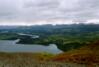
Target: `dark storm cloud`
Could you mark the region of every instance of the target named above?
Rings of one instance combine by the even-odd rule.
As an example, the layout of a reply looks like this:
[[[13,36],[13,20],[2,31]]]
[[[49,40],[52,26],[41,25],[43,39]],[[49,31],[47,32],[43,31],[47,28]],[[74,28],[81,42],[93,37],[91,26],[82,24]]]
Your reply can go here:
[[[80,21],[84,21],[92,19],[97,19],[99,16],[99,0],[0,0],[0,22],[1,20],[8,21],[12,20],[16,21],[20,21],[25,22],[36,20],[40,20],[55,19],[63,19],[67,20]]]

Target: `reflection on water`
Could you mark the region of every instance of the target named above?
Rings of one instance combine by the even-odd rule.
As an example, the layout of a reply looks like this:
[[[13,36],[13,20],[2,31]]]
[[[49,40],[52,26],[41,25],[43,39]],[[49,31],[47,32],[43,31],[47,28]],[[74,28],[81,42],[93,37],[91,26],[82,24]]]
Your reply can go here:
[[[47,52],[57,54],[57,53],[61,53],[62,51],[58,49],[56,45],[54,44],[50,44],[49,46],[37,45],[32,45],[26,44],[28,45],[24,44],[26,45],[22,44],[16,44],[16,43],[18,40],[13,41],[9,40],[0,40],[0,51],[3,52]]]

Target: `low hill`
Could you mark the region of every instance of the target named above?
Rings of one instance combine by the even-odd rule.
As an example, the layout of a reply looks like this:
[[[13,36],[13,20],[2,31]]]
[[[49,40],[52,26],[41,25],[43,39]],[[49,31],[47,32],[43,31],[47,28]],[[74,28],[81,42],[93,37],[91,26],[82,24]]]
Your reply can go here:
[[[91,43],[86,46],[80,47],[82,48],[72,50],[61,54],[56,55],[53,59],[53,61],[65,62],[69,62],[82,63],[90,64],[93,63],[98,63],[99,65],[99,41],[98,41]]]

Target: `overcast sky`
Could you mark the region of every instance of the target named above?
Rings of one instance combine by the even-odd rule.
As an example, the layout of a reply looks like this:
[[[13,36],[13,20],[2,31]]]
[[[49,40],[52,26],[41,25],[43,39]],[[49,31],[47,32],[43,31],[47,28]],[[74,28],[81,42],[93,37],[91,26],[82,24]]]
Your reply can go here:
[[[69,24],[74,23],[86,23],[84,22],[88,23],[92,22],[99,23],[99,19],[98,21],[99,15],[99,0],[0,0],[0,25],[24,25],[41,24],[66,24],[71,23]]]

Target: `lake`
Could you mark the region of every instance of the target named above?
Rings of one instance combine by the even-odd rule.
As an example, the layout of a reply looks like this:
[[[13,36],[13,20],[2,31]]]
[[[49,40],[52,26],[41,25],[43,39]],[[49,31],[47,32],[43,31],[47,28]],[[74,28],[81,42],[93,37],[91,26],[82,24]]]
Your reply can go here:
[[[0,40],[0,52],[35,52],[33,53],[38,52],[46,52],[56,54],[63,52],[59,49],[57,47],[55,44],[51,44],[48,46],[38,45],[34,44],[36,45],[32,44],[34,45],[26,44],[17,44],[15,43],[19,40]]]

